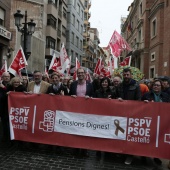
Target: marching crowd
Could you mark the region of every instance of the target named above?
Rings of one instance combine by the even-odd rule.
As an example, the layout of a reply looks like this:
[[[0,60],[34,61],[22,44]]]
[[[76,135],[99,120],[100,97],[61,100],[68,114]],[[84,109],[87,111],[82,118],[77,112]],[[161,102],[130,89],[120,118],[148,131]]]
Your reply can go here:
[[[34,71],[33,76],[33,80],[29,81],[27,76],[23,76],[22,78],[14,77],[10,80],[10,75],[8,72],[4,72],[1,77],[2,81],[0,83],[0,115],[3,131],[3,141],[5,142],[10,140],[8,109],[8,105],[7,98],[10,91],[20,92],[24,92],[26,94],[30,94],[34,93],[38,94],[61,95],[67,95],[71,96],[75,98],[78,97],[95,98],[116,99],[122,102],[125,100],[141,100],[147,103],[150,102],[170,102],[170,80],[164,79],[142,80],[138,82],[131,77],[133,76],[130,68],[125,68],[123,71],[122,77],[119,75],[111,78],[105,77],[101,75],[98,76],[94,75],[94,79],[92,83],[86,80],[86,74],[84,68],[78,68],[77,71],[77,76],[78,80],[74,81],[69,77],[67,76],[63,78],[57,72],[53,72],[50,76],[44,75],[39,71]],[[84,149],[75,149],[75,153],[81,154],[88,157],[88,151]],[[134,156],[127,155],[125,162],[125,164],[131,164]],[[161,164],[161,160],[155,157],[154,160],[157,164]],[[96,154],[99,158],[101,156],[101,152],[97,151]],[[170,161],[168,167],[170,170]]]

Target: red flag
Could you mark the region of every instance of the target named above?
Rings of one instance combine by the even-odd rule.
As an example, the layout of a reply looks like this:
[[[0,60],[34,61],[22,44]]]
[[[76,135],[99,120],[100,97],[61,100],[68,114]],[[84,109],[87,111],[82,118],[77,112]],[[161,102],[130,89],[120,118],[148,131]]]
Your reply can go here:
[[[97,62],[95,67],[94,72],[95,74],[100,75],[101,69],[101,64],[102,60],[101,57],[100,57]]]
[[[50,70],[57,71],[57,69],[60,65],[61,66],[60,62],[61,61],[57,60],[56,55],[54,52],[53,57],[50,64],[49,69]]]
[[[78,60],[76,56],[76,65],[73,77],[74,81],[75,80],[79,79],[77,77],[77,69],[81,67],[79,66],[81,66],[79,61]]]
[[[108,71],[106,73],[106,77],[111,77],[112,73],[113,75],[114,63],[114,58],[112,56],[109,58],[108,65]]]
[[[121,66],[130,66],[131,62],[131,56],[127,57],[120,63],[118,64]]]
[[[4,63],[0,71],[0,78],[4,72],[7,72],[7,63],[5,59],[4,62]]]
[[[67,72],[68,72],[68,68],[69,69],[71,65],[71,61],[67,54],[64,44],[64,42],[60,51],[60,53],[59,60],[61,64],[60,67],[57,68],[57,71],[62,74],[64,75],[66,71]]]
[[[131,23],[129,23],[127,29],[129,33],[130,31],[131,33],[132,29]]]
[[[123,50],[127,50],[129,51],[133,50],[131,48],[123,37],[116,31],[115,30],[110,40],[108,47],[112,48],[111,49],[112,54],[117,57],[120,56],[120,55]]]
[[[93,81],[89,72],[87,68],[86,75],[86,80],[90,81],[91,83]]]
[[[21,46],[17,53],[15,57],[8,70],[8,71],[14,75],[15,76],[19,76],[17,75],[21,76],[21,69],[26,68],[27,64],[28,66],[23,50]]]

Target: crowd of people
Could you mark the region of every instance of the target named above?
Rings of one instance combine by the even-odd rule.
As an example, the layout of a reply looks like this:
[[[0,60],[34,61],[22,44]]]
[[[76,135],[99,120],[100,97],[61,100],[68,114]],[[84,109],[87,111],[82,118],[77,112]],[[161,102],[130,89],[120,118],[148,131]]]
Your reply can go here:
[[[33,93],[38,94],[61,95],[65,95],[70,96],[75,98],[78,97],[94,98],[115,99],[119,100],[121,103],[124,100],[132,100],[148,102],[170,102],[170,79],[164,79],[142,80],[138,82],[132,78],[133,76],[130,68],[125,68],[123,71],[122,78],[119,74],[111,78],[105,77],[102,75],[95,75],[92,83],[86,80],[86,74],[84,68],[78,68],[77,71],[77,76],[78,80],[74,81],[69,76],[62,77],[57,72],[53,72],[50,76],[44,75],[39,71],[34,71],[33,76],[33,80],[29,81],[27,76],[23,76],[22,78],[14,77],[10,80],[10,75],[8,72],[4,72],[1,77],[2,81],[0,83],[0,116],[2,124],[3,130],[3,141],[9,141],[10,139],[8,109],[8,105],[7,98],[10,91],[21,92],[32,94]],[[88,156],[88,151],[84,149],[75,149],[75,153],[83,154],[83,156]],[[125,164],[131,164],[134,157],[130,155],[126,155]],[[161,164],[161,160],[157,158],[154,158],[154,161],[159,164]],[[101,156],[101,152],[97,151],[96,154],[97,156]],[[170,162],[168,166],[170,170]]]

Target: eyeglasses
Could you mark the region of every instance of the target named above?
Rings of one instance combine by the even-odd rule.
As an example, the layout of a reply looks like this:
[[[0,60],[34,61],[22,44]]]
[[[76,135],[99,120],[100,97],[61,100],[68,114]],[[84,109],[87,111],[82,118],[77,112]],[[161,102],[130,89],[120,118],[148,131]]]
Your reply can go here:
[[[84,74],[84,72],[79,72],[76,74]]]
[[[157,85],[157,87],[162,86],[158,84],[154,84],[152,85],[156,87]]]

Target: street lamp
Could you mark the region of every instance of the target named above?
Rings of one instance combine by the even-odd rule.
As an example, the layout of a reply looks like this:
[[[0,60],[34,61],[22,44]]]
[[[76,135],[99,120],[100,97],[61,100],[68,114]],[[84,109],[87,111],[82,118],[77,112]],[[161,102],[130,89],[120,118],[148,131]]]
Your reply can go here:
[[[32,54],[28,51],[27,50],[27,38],[28,36],[33,34],[35,32],[35,28],[36,24],[35,24],[32,19],[31,21],[27,23],[27,11],[25,11],[25,19],[24,23],[23,23],[21,24],[22,19],[24,15],[20,13],[22,12],[19,10],[16,11],[18,12],[14,14],[15,21],[15,25],[17,26],[18,31],[22,33],[23,37],[23,43],[24,41],[23,48],[23,49],[26,59],[28,59],[30,54]],[[22,24],[24,25],[23,28],[22,26],[21,28]]]

